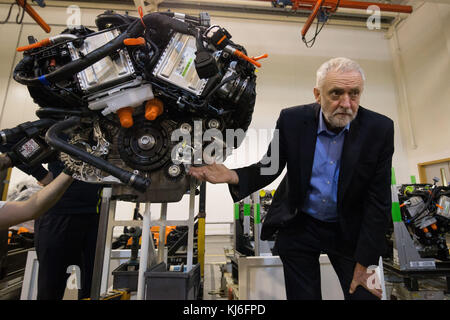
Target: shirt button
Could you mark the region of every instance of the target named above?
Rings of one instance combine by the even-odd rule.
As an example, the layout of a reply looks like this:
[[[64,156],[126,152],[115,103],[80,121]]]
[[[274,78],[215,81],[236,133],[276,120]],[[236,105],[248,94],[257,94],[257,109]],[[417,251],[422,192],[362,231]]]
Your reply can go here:
[[[330,164],[334,164],[334,161],[330,161]]]
[[[330,181],[327,181],[327,184],[330,184]]]
[[[336,144],[336,141],[334,139],[333,144]]]
[[[323,199],[322,202],[325,203],[326,203],[326,199]]]

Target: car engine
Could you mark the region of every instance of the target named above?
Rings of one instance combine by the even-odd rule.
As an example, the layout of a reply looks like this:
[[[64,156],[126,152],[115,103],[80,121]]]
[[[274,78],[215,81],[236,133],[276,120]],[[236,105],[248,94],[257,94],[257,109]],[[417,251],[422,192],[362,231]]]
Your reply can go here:
[[[13,129],[3,130],[0,134],[3,143],[19,140],[14,149],[19,158],[30,163],[39,161],[45,153],[57,151],[60,159],[73,173],[74,178],[90,183],[115,184],[115,196],[120,200],[136,202],[177,202],[189,190],[190,178],[185,174],[190,165],[225,159],[242,141],[242,135],[234,139],[224,139],[227,130],[246,132],[251,121],[256,97],[256,67],[260,65],[257,58],[248,57],[245,48],[231,41],[231,36],[225,28],[210,24],[209,14],[202,13],[197,17],[169,12],[149,14],[139,18],[107,11],[96,18],[97,32],[83,26],[64,30],[61,34],[39,41],[30,36],[29,45],[17,49],[25,54],[14,70],[14,80],[27,86],[31,96],[39,107],[36,113],[40,120],[23,124]],[[205,150],[216,150],[208,155]]]

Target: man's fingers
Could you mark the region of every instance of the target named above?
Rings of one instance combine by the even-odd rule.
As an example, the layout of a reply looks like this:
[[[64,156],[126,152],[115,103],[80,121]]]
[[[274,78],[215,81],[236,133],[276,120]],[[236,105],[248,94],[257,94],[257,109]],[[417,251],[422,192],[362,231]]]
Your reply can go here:
[[[195,178],[200,180],[203,175],[202,169],[201,171],[200,168],[195,168],[191,167],[189,170],[188,174],[194,177]]]
[[[188,172],[188,174],[197,179],[201,181],[204,181],[211,182],[209,178],[209,173],[206,171],[210,170],[205,166],[203,167],[191,167]]]
[[[372,289],[364,285],[365,289],[366,289],[371,293],[376,296],[380,299],[382,298],[382,290],[380,289],[372,288]]]
[[[354,293],[358,285],[360,285],[357,281],[353,280],[352,281],[350,285],[349,293],[352,294]]]
[[[380,299],[382,299],[382,290],[380,289],[375,289],[371,291],[372,293]]]
[[[372,294],[379,298],[380,300],[382,297],[382,290],[380,289],[373,288],[369,288],[365,283],[361,283],[355,280],[352,280],[349,291],[350,294],[353,294],[356,290],[359,285],[361,285],[362,286]]]

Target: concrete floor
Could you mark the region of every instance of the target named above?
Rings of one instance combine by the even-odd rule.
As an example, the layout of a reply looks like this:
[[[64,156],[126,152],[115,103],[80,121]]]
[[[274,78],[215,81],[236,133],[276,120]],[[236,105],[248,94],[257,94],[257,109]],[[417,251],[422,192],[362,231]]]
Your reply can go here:
[[[220,265],[225,264],[226,260],[224,250],[225,247],[232,247],[232,236],[222,235],[207,235],[205,238],[205,258],[204,281],[204,289],[203,300],[223,300],[227,299],[220,296],[221,276]]]

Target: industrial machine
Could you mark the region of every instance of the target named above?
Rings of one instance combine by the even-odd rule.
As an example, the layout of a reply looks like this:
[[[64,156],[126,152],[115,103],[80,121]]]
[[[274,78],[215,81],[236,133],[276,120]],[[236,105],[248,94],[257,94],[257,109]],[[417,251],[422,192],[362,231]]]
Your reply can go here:
[[[41,120],[1,131],[2,143],[17,143],[10,154],[16,161],[32,164],[40,161],[55,149],[60,152],[59,157],[72,172],[74,178],[92,183],[121,185],[116,190],[121,200],[139,202],[177,202],[190,187],[185,172],[188,165],[225,159],[232,149],[238,147],[244,137],[225,142],[225,131],[229,129],[246,131],[251,121],[256,96],[255,87],[256,83],[255,66],[262,66],[256,60],[248,57],[243,47],[230,41],[231,35],[221,26],[211,26],[208,14],[201,14],[197,17],[171,13],[152,13],[140,18],[108,12],[98,16],[95,23],[100,31],[96,32],[83,26],[66,30],[61,34],[39,41],[30,36],[30,45],[16,49],[25,55],[14,70],[14,79],[27,87],[31,96],[40,107],[36,113]]]
[[[392,169],[392,183],[391,187],[392,201],[392,224],[387,233],[386,239],[391,246],[383,257],[383,264],[386,275],[386,281],[392,284],[395,292],[394,297],[408,299],[443,299],[445,294],[450,293],[450,264],[448,247],[446,241],[446,235],[449,230],[449,215],[450,203],[448,202],[450,190],[450,186],[437,186],[439,179],[433,178],[434,184],[417,184],[414,177],[411,184],[396,185],[394,169]],[[430,286],[430,282],[434,284]]]
[[[261,253],[272,254],[275,239],[275,235],[270,238],[267,242],[260,240],[260,227],[264,221],[272,201],[275,190],[260,190],[259,193],[253,195],[253,197],[248,197],[235,204],[235,222],[234,226],[235,238],[235,250],[244,255],[249,256],[261,255]],[[260,252],[261,244],[264,244],[264,252]],[[255,248],[257,252],[255,253]]]
[[[446,242],[446,235],[450,230],[450,186],[437,186],[438,181],[435,177],[434,184],[412,184],[402,185],[399,191],[399,200],[403,219],[415,242],[421,256],[425,258],[433,257],[442,261],[450,261],[449,249]]]
[[[446,240],[446,236],[450,229],[450,186],[438,186],[437,183],[440,179],[434,178],[434,184],[402,184],[398,189],[398,196],[401,219],[404,224],[415,247],[421,258],[433,258],[442,261],[450,261],[449,249]],[[391,235],[394,230],[391,228],[388,235]]]
[[[179,263],[186,263],[188,275],[182,282],[198,278],[200,274],[199,264],[194,265],[194,233],[197,227],[193,211],[196,192],[200,182],[185,175],[190,166],[222,161],[240,144],[251,121],[256,97],[256,68],[262,65],[257,61],[268,56],[248,57],[244,47],[233,42],[230,33],[221,26],[211,25],[208,13],[191,16],[170,12],[152,13],[135,17],[107,11],[96,18],[97,32],[83,26],[65,29],[61,34],[39,41],[30,36],[28,45],[16,49],[25,54],[14,70],[14,79],[27,87],[32,98],[39,107],[36,114],[41,119],[0,131],[1,143],[11,146],[9,155],[14,164],[32,165],[59,158],[75,179],[104,185],[91,299],[100,299],[102,278],[110,252],[108,224],[112,224],[116,200],[145,204],[146,208],[141,221],[131,221],[127,234],[132,240],[133,256],[130,262],[135,263],[137,258],[138,238],[142,237],[138,275],[137,298],[158,297],[146,288],[147,279],[151,278],[154,287],[169,266],[157,264],[150,228],[159,227],[165,232],[167,226],[177,226],[168,235],[168,242],[173,242],[172,248],[186,247],[185,257],[172,257]],[[190,194],[189,220],[166,221],[167,203],[180,201],[186,193]],[[150,221],[150,203],[162,203],[161,220]],[[227,129],[238,133],[228,140]],[[200,220],[204,230],[204,211]],[[163,250],[158,251],[161,262]],[[153,270],[149,277],[143,274]]]

